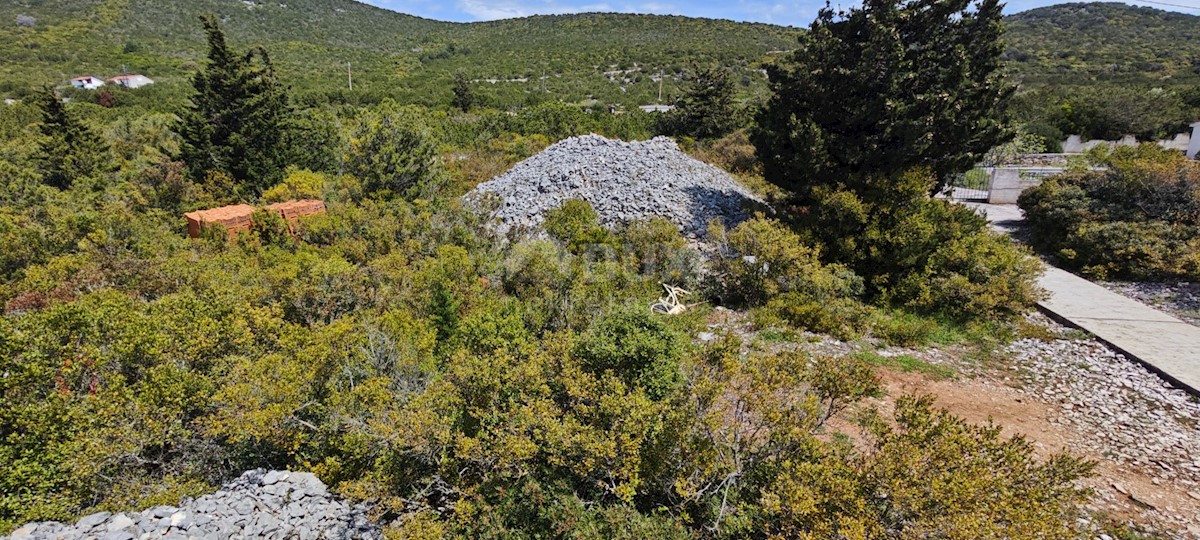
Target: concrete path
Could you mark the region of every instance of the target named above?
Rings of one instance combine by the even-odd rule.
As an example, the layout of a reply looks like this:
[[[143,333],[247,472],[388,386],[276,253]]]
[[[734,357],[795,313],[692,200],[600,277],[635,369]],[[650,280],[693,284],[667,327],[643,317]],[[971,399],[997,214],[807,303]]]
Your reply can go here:
[[[1066,271],[1048,265],[1046,272],[1040,279],[1038,284],[1050,294],[1049,298],[1039,303],[1040,307],[1054,317],[1087,331],[1117,350],[1139,361],[1175,385],[1195,395],[1200,395],[1200,327],[1194,326]],[[984,212],[996,230],[1011,232],[1020,226],[1023,216],[1015,205],[970,204]]]

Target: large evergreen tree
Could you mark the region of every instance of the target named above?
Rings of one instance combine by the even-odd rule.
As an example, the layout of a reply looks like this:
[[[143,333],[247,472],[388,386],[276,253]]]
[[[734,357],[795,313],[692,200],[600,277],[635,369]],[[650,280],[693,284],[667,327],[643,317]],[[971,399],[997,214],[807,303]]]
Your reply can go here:
[[[714,66],[699,71],[677,103],[676,108],[668,117],[672,132],[697,138],[718,138],[731,132],[738,128],[737,114],[734,107],[735,87],[726,68]]]
[[[1011,135],[1004,121],[1004,108],[1013,90],[999,71],[1003,49],[1001,7],[999,0],[866,0],[861,8],[838,12],[826,7],[803,36],[789,66],[773,68],[769,74],[775,94],[761,114],[754,139],[768,179],[796,193],[802,202],[809,201],[813,187],[840,183],[861,194],[870,189],[857,183],[896,177],[918,167],[932,171],[940,185],[953,174],[967,170],[989,149],[1008,140]]]
[[[182,116],[180,125],[181,155],[193,180],[203,182],[213,173],[221,173],[233,178],[240,195],[256,194],[279,181],[286,166],[287,153],[283,147],[284,133],[291,110],[284,87],[277,81],[271,61],[265,50],[253,49],[244,54],[237,54],[229,48],[224,35],[213,16],[200,18],[209,43],[208,64],[192,78],[195,91],[190,104]]]
[[[42,120],[38,127],[42,136],[36,158],[39,170],[45,183],[60,189],[67,189],[78,179],[93,177],[109,168],[109,149],[106,143],[85,124],[69,115],[62,101],[51,88],[46,88],[34,96],[34,100],[42,112]]]

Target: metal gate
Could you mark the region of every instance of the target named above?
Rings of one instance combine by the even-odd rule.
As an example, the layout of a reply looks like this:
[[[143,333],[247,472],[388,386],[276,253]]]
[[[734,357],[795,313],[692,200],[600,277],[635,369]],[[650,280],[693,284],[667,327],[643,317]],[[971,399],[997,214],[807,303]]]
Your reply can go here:
[[[950,182],[946,189],[946,197],[952,200],[972,202],[987,202],[990,197],[992,175],[987,169],[976,168],[964,173],[956,175]]]

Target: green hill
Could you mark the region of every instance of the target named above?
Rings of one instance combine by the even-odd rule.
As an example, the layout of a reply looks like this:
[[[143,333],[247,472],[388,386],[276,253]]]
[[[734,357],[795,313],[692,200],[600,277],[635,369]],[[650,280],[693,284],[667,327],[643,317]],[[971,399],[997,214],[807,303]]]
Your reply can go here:
[[[435,105],[449,102],[450,78],[458,71],[468,76],[485,104],[502,107],[553,99],[634,105],[657,102],[660,85],[666,101],[677,94],[688,69],[695,65],[718,63],[731,66],[746,98],[766,89],[761,67],[794,46],[798,28],[672,16],[601,14],[542,16],[482,23],[447,23],[406,15],[347,0],[189,0],[181,3],[156,0],[11,0],[0,5],[0,94],[17,95],[42,84],[61,84],[76,75],[112,76],[123,69],[148,75],[162,83],[150,91],[172,105],[186,95],[187,77],[201,61],[204,43],[196,18],[203,13],[217,14],[237,47],[266,47],[286,81],[303,100],[374,101],[389,96],[402,101]],[[1200,61],[1200,17],[1114,3],[1061,4],[1008,16],[1009,65],[1013,75],[1031,87],[1105,83],[1183,84],[1196,82]],[[354,92],[348,92],[347,69],[353,74]]]
[[[1140,82],[1195,83],[1200,69],[1200,17],[1191,15],[1117,3],[1068,3],[1030,10],[1007,17],[1010,67],[1028,84],[1085,84],[1091,82]]]
[[[241,47],[262,46],[268,49],[287,82],[302,94],[342,94],[347,86],[347,63],[353,73],[356,92],[369,98],[388,95],[409,101],[439,103],[449,100],[448,81],[459,70],[477,81],[484,98],[498,104],[522,103],[548,94],[571,101],[589,99],[630,104],[654,102],[658,92],[657,73],[667,73],[663,88],[668,97],[677,90],[678,76],[692,65],[717,62],[737,68],[739,80],[749,92],[763,87],[760,63],[771,60],[771,52],[792,47],[798,29],[684,17],[607,14],[540,16],[495,22],[464,24],[433,21],[384,10],[348,0],[193,0],[167,3],[156,0],[18,0],[0,5],[0,53],[7,59],[0,67],[0,92],[15,93],[40,84],[61,83],[78,74],[112,75],[125,66],[171,85],[186,84],[186,77],[201,59],[204,43],[196,18],[203,13],[217,14],[232,41]],[[33,27],[23,27],[14,22],[22,15],[37,19]]]

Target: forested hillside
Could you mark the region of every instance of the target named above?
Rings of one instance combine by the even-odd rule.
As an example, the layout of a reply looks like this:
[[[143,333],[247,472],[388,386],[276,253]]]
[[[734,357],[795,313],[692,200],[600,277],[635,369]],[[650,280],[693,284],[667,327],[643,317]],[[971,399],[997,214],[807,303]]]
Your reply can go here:
[[[1008,17],[1008,58],[1013,69],[1028,83],[1144,82],[1155,81],[1178,83],[1195,80],[1200,69],[1200,18],[1191,15],[1117,3],[1068,3],[1026,11]]]
[[[742,98],[761,97],[766,81],[761,69],[793,46],[800,29],[685,17],[612,14],[544,16],[471,24],[437,22],[377,8],[349,0],[294,0],[287,2],[207,0],[166,4],[152,0],[18,0],[0,5],[0,52],[6,60],[0,66],[0,93],[16,97],[42,84],[61,84],[76,75],[112,76],[124,69],[149,75],[165,85],[154,90],[161,105],[174,104],[182,99],[181,89],[200,56],[203,41],[196,22],[199,14],[216,13],[236,44],[268,47],[285,83],[311,101],[376,102],[385,97],[435,106],[450,102],[450,80],[459,72],[470,80],[485,106],[513,107],[552,99],[575,103],[616,103],[630,106],[658,102],[660,72],[664,102],[675,98],[697,67],[716,64],[732,67]],[[1195,79],[1200,29],[1195,16],[1111,3],[1056,5],[1008,16],[1008,61],[1012,74],[1031,86],[1108,83],[1178,84]]]
[[[678,95],[682,77],[692,66],[718,63],[736,67],[742,88],[762,90],[764,76],[757,70],[773,51],[792,48],[797,30],[772,26],[680,17],[601,14],[538,17],[477,24],[457,24],[432,21],[375,8],[348,0],[295,0],[287,2],[244,2],[240,0],[204,0],[166,5],[150,0],[70,0],[52,3],[22,0],[0,6],[0,20],[7,21],[0,31],[0,52],[7,60],[0,67],[0,93],[20,93],[40,84],[59,84],[80,73],[110,76],[125,66],[178,88],[199,59],[203,44],[196,17],[204,13],[217,14],[235,43],[268,47],[285,82],[298,92],[323,99],[377,101],[384,96],[432,105],[449,101],[449,80],[459,71],[473,80],[486,104],[515,105],[543,100],[546,95],[573,102],[593,98],[606,103],[647,104],[657,99],[659,71],[667,76],[662,88],[667,97]],[[354,77],[354,92],[348,92],[347,63]],[[30,27],[15,22],[21,17],[36,21]]]

